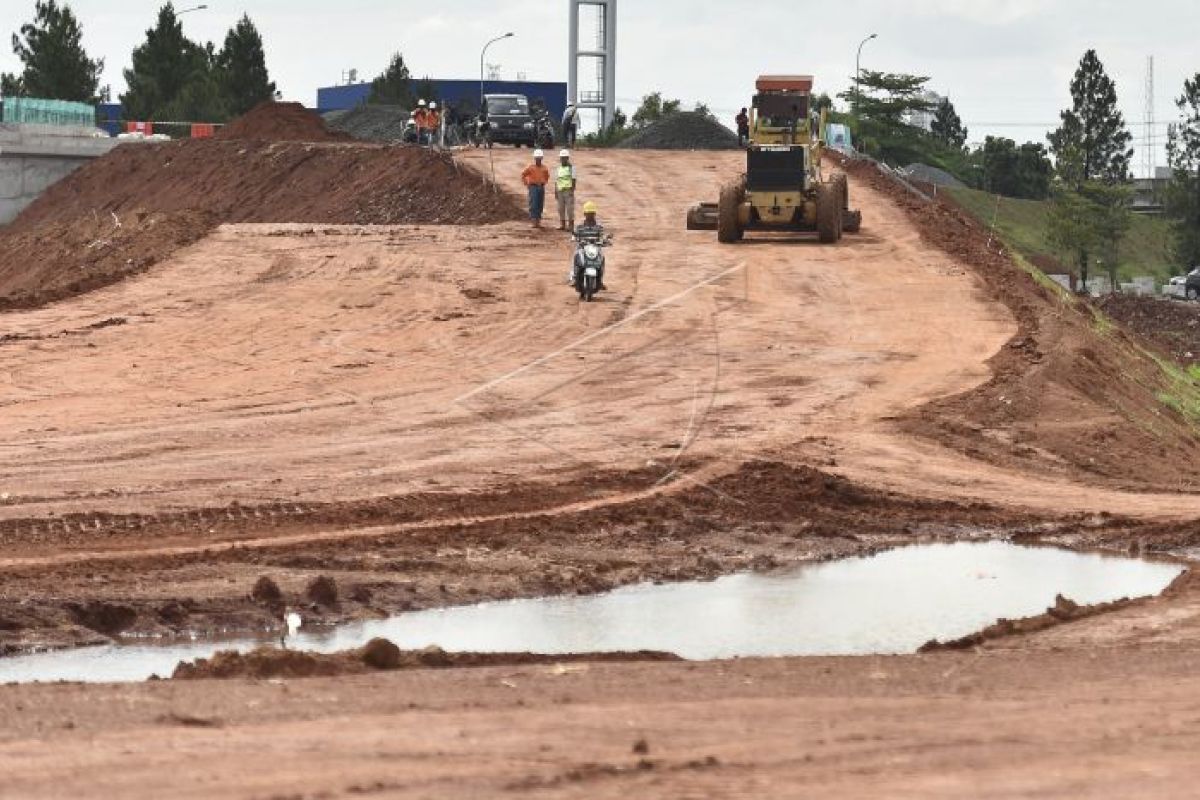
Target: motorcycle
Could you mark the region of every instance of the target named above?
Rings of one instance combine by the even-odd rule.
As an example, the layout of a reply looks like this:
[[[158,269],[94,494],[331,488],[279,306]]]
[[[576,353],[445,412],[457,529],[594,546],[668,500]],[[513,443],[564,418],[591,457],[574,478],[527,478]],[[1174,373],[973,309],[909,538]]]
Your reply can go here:
[[[613,244],[611,235],[601,238],[573,235],[577,247],[574,256],[574,286],[582,302],[592,302],[596,293],[600,290],[606,262],[603,249]]]
[[[534,130],[535,146],[546,149],[553,149],[555,145],[555,131],[549,115],[546,111],[541,111],[534,117]]]

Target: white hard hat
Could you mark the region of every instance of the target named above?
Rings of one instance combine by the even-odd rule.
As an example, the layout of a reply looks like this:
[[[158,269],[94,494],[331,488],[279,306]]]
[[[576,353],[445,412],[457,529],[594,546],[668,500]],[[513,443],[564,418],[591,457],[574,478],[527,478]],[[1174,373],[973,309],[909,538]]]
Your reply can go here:
[[[437,103],[435,102],[431,102],[428,107],[431,109],[436,109],[437,107]]]
[[[421,107],[426,107],[427,104],[425,100],[424,101],[423,99],[419,101],[418,106]]]
[[[540,159],[544,158],[544,151],[540,148],[534,150],[533,155],[534,159]]]
[[[560,151],[559,156],[561,158],[570,158],[571,154],[568,149],[564,149]]]

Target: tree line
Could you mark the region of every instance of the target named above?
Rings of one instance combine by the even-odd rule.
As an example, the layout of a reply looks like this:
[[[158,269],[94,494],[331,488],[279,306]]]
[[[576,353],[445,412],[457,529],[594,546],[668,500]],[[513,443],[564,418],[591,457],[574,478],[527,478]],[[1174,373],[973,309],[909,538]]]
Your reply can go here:
[[[950,99],[931,101],[925,89],[929,77],[865,71],[860,85],[839,95],[851,109],[834,117],[852,127],[861,150],[893,164],[926,163],[945,169],[969,186],[1010,197],[1050,201],[1049,228],[1051,239],[1069,257],[1085,285],[1092,267],[1101,266],[1115,279],[1123,242],[1132,224],[1133,179],[1130,169],[1133,157],[1132,136],[1119,109],[1116,87],[1095,50],[1085,52],[1070,84],[1071,107],[1062,111],[1058,128],[1048,134],[1046,144],[988,136],[980,146],[967,148],[968,133]],[[1172,226],[1174,253],[1182,268],[1200,264],[1200,75],[1185,81],[1183,94],[1176,100],[1181,119],[1170,127],[1167,159],[1173,174],[1166,196],[1166,212]],[[910,123],[916,114],[931,114],[929,131]]]
[[[122,71],[128,88],[120,97],[125,117],[132,120],[157,120],[225,122],[276,96],[276,88],[268,73],[262,36],[246,14],[229,30],[219,50],[210,42],[201,44],[186,37],[172,2],[159,9],[154,27],[147,30],[145,40],[132,51],[131,65]],[[6,97],[26,96],[97,104],[111,99],[110,87],[99,85],[105,60],[90,58],[83,45],[83,29],[69,5],[54,0],[35,0],[33,19],[12,36],[12,49],[24,67],[20,74],[0,74],[0,94]]]

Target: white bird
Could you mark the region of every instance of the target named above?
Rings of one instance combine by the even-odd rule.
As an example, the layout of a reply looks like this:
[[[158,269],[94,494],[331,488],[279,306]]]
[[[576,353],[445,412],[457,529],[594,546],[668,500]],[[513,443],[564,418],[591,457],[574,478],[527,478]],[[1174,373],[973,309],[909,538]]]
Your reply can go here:
[[[298,613],[285,609],[283,617],[283,628],[281,632],[280,642],[282,647],[286,650],[286,639],[290,636],[294,636],[302,626],[302,618]]]

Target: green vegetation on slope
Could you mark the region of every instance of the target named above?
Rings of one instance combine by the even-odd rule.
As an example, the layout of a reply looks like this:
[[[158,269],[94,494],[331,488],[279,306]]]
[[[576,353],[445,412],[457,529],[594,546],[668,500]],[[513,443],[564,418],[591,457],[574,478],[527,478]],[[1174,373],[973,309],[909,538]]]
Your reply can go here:
[[[997,207],[997,196],[976,189],[944,189],[966,210],[990,228],[994,221],[999,238],[1009,246],[1028,258],[1051,258],[1062,261],[1062,255],[1049,241],[1048,220],[1050,209],[1049,202],[1001,198]],[[1169,223],[1162,217],[1134,215],[1132,227],[1122,246],[1119,274],[1124,282],[1135,276],[1152,275],[1161,283],[1180,272],[1180,268],[1172,262],[1170,252],[1171,241]]]

